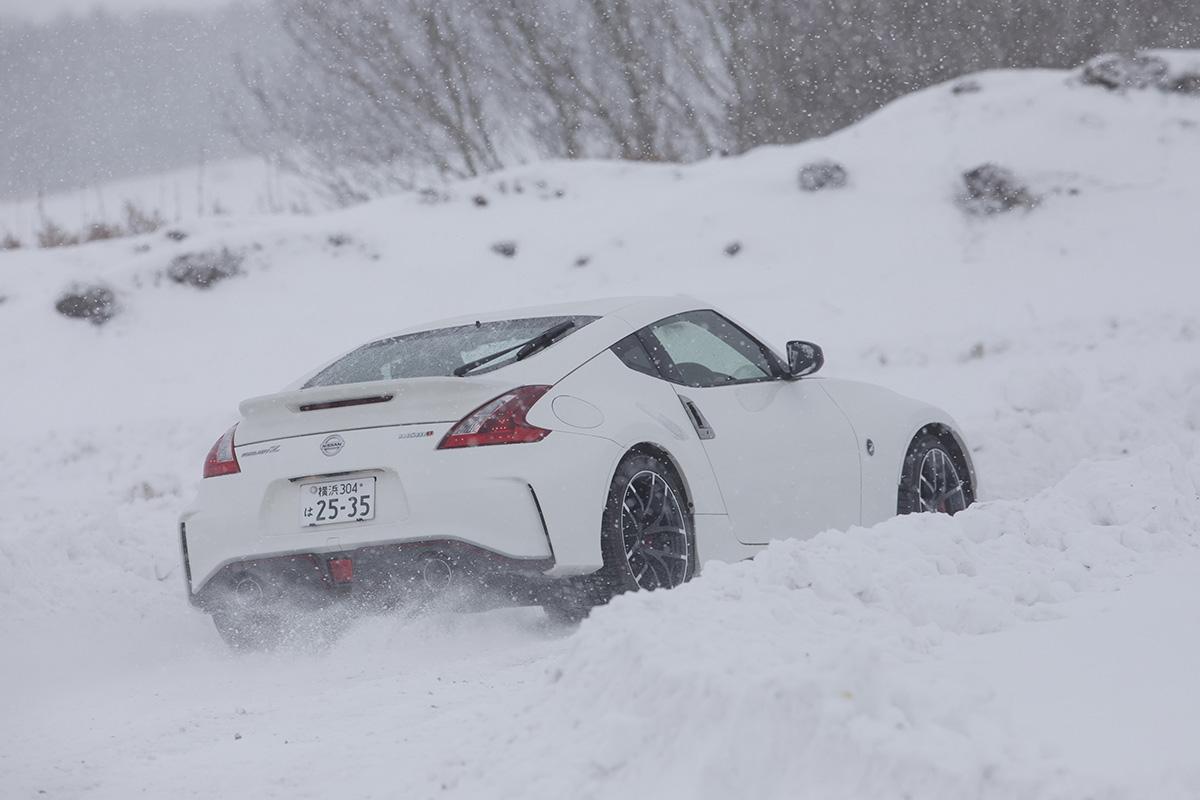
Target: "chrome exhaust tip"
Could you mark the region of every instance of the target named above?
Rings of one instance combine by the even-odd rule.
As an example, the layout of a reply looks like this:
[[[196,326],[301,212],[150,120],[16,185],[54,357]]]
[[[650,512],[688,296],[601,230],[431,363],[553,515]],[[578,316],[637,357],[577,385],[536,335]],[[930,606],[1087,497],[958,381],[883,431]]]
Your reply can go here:
[[[454,571],[449,559],[439,554],[431,554],[423,557],[419,563],[418,573],[425,588],[433,593],[441,593],[450,588],[454,578]]]
[[[258,577],[250,573],[242,573],[234,578],[229,587],[227,596],[233,607],[247,609],[260,607],[264,605],[267,595],[266,587]]]

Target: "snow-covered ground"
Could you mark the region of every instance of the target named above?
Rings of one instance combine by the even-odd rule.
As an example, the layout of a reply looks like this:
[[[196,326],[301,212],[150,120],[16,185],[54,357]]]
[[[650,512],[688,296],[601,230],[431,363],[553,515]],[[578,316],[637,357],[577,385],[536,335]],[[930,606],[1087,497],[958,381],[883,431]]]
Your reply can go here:
[[[1200,583],[1200,98],[1080,86],[1064,71],[982,73],[976,93],[940,86],[908,97],[832,138],[683,167],[597,163],[539,164],[453,187],[440,199],[400,197],[315,217],[225,217],[187,223],[183,242],[156,235],[55,251],[0,253],[0,412],[5,436],[0,455],[0,795],[18,797],[430,797],[1193,798],[1200,795]],[[332,645],[234,657],[183,597],[174,521],[199,477],[201,459],[243,397],[270,391],[366,337],[444,314],[557,299],[681,291],[712,299],[774,341],[806,337],[826,346],[828,373],[868,379],[941,404],[961,421],[974,451],[984,501],[958,517],[911,517],[803,541],[780,541],[752,562],[711,568],[680,591],[621,597],[574,629],[551,626],[536,609],[360,619]],[[1034,210],[974,219],[954,205],[962,172],[987,161],[1013,169],[1042,199]],[[162,278],[173,257],[222,247],[243,255],[243,274],[201,291]],[[116,291],[122,312],[103,328],[54,314],[57,294],[74,281],[102,281]],[[835,158],[850,170],[847,188],[807,194],[797,189],[796,169],[817,158]],[[503,239],[517,243],[512,259],[489,249]],[[1176,65],[1200,64],[1200,54],[1176,54]]]

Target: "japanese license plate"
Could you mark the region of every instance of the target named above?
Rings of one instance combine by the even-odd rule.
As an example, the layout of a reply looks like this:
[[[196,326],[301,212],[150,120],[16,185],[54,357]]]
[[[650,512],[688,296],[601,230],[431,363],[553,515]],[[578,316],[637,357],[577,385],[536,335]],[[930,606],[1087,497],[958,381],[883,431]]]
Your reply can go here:
[[[301,522],[302,526],[316,526],[373,519],[375,515],[375,476],[322,482],[300,484],[300,502]]]

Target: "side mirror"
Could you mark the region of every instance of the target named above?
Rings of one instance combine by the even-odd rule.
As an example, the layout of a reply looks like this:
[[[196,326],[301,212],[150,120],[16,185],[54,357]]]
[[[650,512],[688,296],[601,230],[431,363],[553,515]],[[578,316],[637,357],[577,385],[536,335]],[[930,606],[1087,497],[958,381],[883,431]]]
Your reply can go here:
[[[804,341],[788,341],[787,350],[789,377],[794,379],[814,374],[821,369],[824,363],[824,356],[821,347],[813,343]]]

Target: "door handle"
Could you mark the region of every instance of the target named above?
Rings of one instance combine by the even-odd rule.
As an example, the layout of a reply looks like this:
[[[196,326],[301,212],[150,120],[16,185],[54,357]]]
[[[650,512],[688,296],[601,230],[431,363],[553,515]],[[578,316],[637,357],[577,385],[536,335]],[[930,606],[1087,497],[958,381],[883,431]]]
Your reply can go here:
[[[715,431],[702,414],[696,404],[689,398],[683,395],[679,395],[679,398],[689,419],[692,423],[698,435],[701,440],[709,440],[715,438]]]

